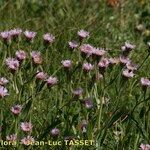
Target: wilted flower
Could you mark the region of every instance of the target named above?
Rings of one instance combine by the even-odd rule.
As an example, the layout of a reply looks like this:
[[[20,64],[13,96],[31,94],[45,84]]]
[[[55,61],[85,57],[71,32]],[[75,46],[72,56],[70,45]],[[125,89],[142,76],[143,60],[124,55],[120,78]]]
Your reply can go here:
[[[23,138],[22,140],[21,138],[21,143],[27,146],[30,145],[32,145],[35,141],[33,137],[29,135],[28,136]]]
[[[78,47],[78,43],[75,41],[72,41],[68,42],[70,48],[73,49],[77,48]]]
[[[142,24],[138,24],[140,25],[137,25],[135,29],[140,32],[142,32],[144,30],[144,26]]]
[[[88,56],[92,55],[94,47],[89,44],[85,44],[81,45],[80,49],[81,53],[85,56],[85,55]]]
[[[57,128],[53,128],[50,132],[50,134],[54,137],[58,136],[60,134],[60,130]]]
[[[5,85],[9,82],[6,78],[2,77],[0,79],[0,85],[4,86]]]
[[[83,66],[83,70],[86,72],[93,70],[94,66],[92,64],[88,63],[84,63]]]
[[[42,72],[38,71],[36,75],[36,79],[43,80],[45,80],[47,77],[47,73]]]
[[[64,68],[69,68],[67,69],[71,68],[72,64],[71,60],[62,60],[61,62]]]
[[[19,61],[17,59],[13,58],[7,58],[6,60],[6,64],[9,69],[13,72],[15,72],[17,69],[18,71],[18,69],[20,65],[19,66]]]
[[[74,96],[78,96],[82,95],[83,91],[83,89],[82,88],[78,88],[74,90],[73,91]]]
[[[20,126],[21,126],[21,128],[23,131],[27,132],[31,131],[33,127],[31,122],[22,122]]]
[[[9,95],[8,92],[8,91],[5,87],[1,86],[0,87],[0,98],[2,98],[8,95]]]
[[[26,52],[22,50],[20,50],[16,52],[16,56],[19,61],[23,61],[26,57]]]
[[[32,31],[27,31],[27,29],[24,33],[24,34],[26,38],[26,39],[30,41],[34,39],[37,33]]]
[[[47,33],[43,35],[44,43],[46,44],[50,44],[54,42],[55,38],[55,36],[51,35],[53,34]]]
[[[80,128],[82,131],[82,133],[85,133],[87,131],[86,127],[87,129],[88,121],[86,120],[82,120],[80,124]]]
[[[120,62],[118,58],[109,58],[109,62],[111,65],[118,64]]]
[[[17,138],[17,135],[15,134],[10,135],[6,136],[6,140],[12,142],[16,142]]]
[[[30,53],[34,63],[37,64],[41,64],[42,62],[42,60],[41,53],[36,51],[33,51]]]
[[[58,80],[56,77],[53,77],[51,76],[46,80],[47,82],[48,87],[51,87],[57,84]]]
[[[16,105],[11,108],[11,112],[16,115],[20,114],[21,110],[22,110],[22,106],[20,105]]]
[[[122,73],[123,76],[127,78],[131,78],[135,75],[134,74],[132,70],[124,69]]]
[[[89,37],[89,32],[88,32],[84,30],[80,30],[79,32],[78,30],[78,36],[82,39],[87,38],[85,37]]]
[[[148,144],[143,144],[143,142],[140,146],[140,150],[150,150],[150,145]]]
[[[84,100],[84,104],[87,109],[91,109],[93,107],[93,103],[91,98],[87,98]]]

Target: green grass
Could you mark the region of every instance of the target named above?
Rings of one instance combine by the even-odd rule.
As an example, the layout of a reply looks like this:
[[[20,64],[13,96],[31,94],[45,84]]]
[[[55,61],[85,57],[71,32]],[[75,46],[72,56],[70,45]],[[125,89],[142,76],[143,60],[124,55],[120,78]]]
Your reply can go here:
[[[121,74],[122,68],[118,65],[107,69],[104,80],[94,81],[92,77],[98,69],[95,69],[86,75],[82,71],[81,65],[85,60],[81,59],[80,63],[78,50],[72,53],[68,46],[68,41],[75,40],[79,42],[77,31],[84,29],[90,32],[90,38],[84,40],[83,43],[89,43],[96,47],[103,47],[108,49],[106,56],[111,57],[116,57],[120,55],[120,48],[126,40],[136,45],[135,49],[130,56],[134,62],[140,65],[144,59],[148,54],[148,48],[146,44],[150,39],[150,14],[148,1],[143,0],[143,4],[136,0],[131,1],[127,0],[122,1],[122,7],[111,8],[106,5],[105,0],[41,0],[6,0],[8,1],[0,0],[0,31],[8,30],[19,27],[24,30],[31,30],[38,33],[32,44],[27,43],[22,35],[20,42],[12,42],[8,47],[0,40],[0,77],[6,77],[9,81],[7,87],[10,95],[0,101],[0,108],[1,112],[0,119],[2,130],[0,133],[0,138],[5,141],[7,135],[18,133],[18,141],[26,135],[20,128],[20,122],[31,121],[33,125],[33,129],[30,134],[38,141],[58,140],[62,140],[67,136],[72,136],[76,138],[83,139],[94,140],[96,144],[89,146],[73,146],[69,147],[61,145],[62,146],[51,147],[47,145],[41,146],[34,146],[24,147],[21,144],[16,147],[0,145],[1,149],[30,149],[45,150],[49,149],[90,150],[138,150],[141,143],[150,143],[150,115],[149,88],[144,99],[144,95],[140,83],[140,77],[149,77],[150,73],[149,66],[150,59],[148,58],[133,78],[124,83]],[[14,76],[9,72],[4,63],[5,57],[14,57],[15,53],[19,49],[24,49],[28,54],[28,58],[23,62],[22,66]],[[39,68],[49,75],[55,75],[59,80],[58,84],[51,89],[48,88],[40,82],[36,82],[34,75]],[[33,49],[42,52],[43,62],[40,66],[34,67],[31,62],[30,53]],[[56,40],[51,46],[46,49],[43,45],[42,36],[45,32],[49,32],[56,36]],[[67,74],[62,67],[61,61],[65,59],[71,59],[73,62],[72,74]],[[19,104],[23,105],[23,110],[19,117],[14,117],[10,110],[14,104]],[[92,97],[94,105],[92,109],[88,110],[79,102],[86,97]],[[80,98],[73,102],[72,90],[79,87],[83,87],[84,93]],[[60,133],[59,137],[55,139],[51,137],[50,130],[55,127],[60,128]],[[83,119],[88,119],[87,131],[84,135],[81,131],[80,126]],[[143,23],[144,29],[141,34],[135,30],[135,27]],[[46,59],[46,51],[48,51],[48,59]]]

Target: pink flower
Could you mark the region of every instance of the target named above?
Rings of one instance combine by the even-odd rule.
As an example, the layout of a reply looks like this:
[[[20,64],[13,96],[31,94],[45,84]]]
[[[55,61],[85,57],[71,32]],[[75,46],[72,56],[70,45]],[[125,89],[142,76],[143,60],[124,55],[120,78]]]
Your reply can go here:
[[[50,133],[51,133],[52,136],[55,137],[59,135],[60,134],[60,130],[57,128],[53,128]]]
[[[75,41],[72,41],[68,42],[70,48],[73,49],[77,48],[78,47],[78,43]]]
[[[9,82],[6,78],[2,77],[0,79],[0,85],[4,86],[5,85]]]
[[[27,40],[31,40],[30,41],[34,39],[37,33],[32,31],[27,31],[27,29],[24,33],[25,36]]]
[[[126,64],[127,69],[133,71],[138,69],[138,65],[134,64],[131,62],[130,62]]]
[[[20,125],[22,130],[26,132],[27,132],[31,131],[33,127],[31,123],[32,122],[22,122],[21,125]]]
[[[10,135],[6,136],[6,140],[12,142],[16,142],[17,138],[17,135],[15,134]]]
[[[11,112],[16,115],[20,114],[21,110],[22,110],[22,106],[20,105],[16,105],[11,108]]]
[[[120,58],[120,63],[125,65],[126,64],[131,62],[131,60],[127,57],[123,56],[120,56],[119,60]]]
[[[149,87],[150,85],[150,79],[148,78],[146,78],[142,77],[140,81],[142,86],[147,87]]]
[[[29,135],[28,136],[23,138],[22,140],[21,138],[21,143],[27,146],[30,145],[32,145],[35,141],[33,137]]]
[[[84,104],[87,109],[91,109],[93,107],[93,103],[91,98],[87,98],[84,100]]]
[[[22,30],[18,28],[15,29],[13,29],[9,31],[9,32],[11,36],[11,37],[15,38],[19,36],[20,34],[21,36]]]
[[[36,78],[40,80],[45,80],[47,78],[47,74],[43,72],[38,71],[36,75]]]
[[[46,81],[47,81],[47,85],[50,87],[51,87],[57,84],[58,80],[56,77],[54,77],[50,76]]]
[[[88,56],[92,55],[94,47],[89,44],[83,44],[82,46],[81,44],[80,50],[82,53]]]
[[[140,150],[150,150],[150,145],[148,144],[143,144],[143,142],[140,146]]]
[[[67,69],[71,68],[72,64],[71,60],[62,60],[61,62],[64,68],[69,68]]]
[[[135,48],[135,45],[131,44],[132,43],[125,42],[125,45],[121,47],[122,51],[128,51],[129,50],[130,51]]]
[[[132,78],[134,75],[133,71],[126,69],[124,69],[122,73],[123,76],[127,78]]]
[[[42,60],[41,53],[36,51],[33,51],[30,53],[34,63],[37,64],[41,64],[42,62]]]
[[[86,31],[82,29],[83,30],[78,31],[78,36],[83,39],[84,38],[89,37],[89,32]]]
[[[106,58],[102,58],[98,64],[98,67],[103,68],[107,68],[109,65],[109,60]]]
[[[87,72],[93,70],[94,66],[92,64],[88,63],[84,63],[83,66],[83,70]]]
[[[44,42],[47,44],[50,44],[54,42],[55,38],[55,36],[51,35],[53,34],[47,33],[43,35]]]
[[[0,98],[2,98],[8,95],[9,95],[8,92],[8,91],[5,87],[1,86],[0,87]]]
[[[102,56],[107,52],[102,48],[93,48],[92,53],[93,55],[98,56]]]
[[[19,65],[20,65],[18,60],[14,58],[7,58],[6,60],[6,64],[8,68],[12,71],[15,71],[19,69]]]
[[[19,61],[23,61],[26,57],[26,55],[25,51],[21,50],[20,50],[16,52],[16,56]]]
[[[7,42],[11,40],[11,36],[9,31],[3,31],[5,32],[1,32],[0,35],[3,40]]]

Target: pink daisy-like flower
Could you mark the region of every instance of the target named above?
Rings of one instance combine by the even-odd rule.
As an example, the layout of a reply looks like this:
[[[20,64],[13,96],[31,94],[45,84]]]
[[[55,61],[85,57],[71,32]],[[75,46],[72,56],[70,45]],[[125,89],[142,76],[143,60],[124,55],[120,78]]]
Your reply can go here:
[[[10,135],[6,136],[6,140],[12,142],[16,142],[17,138],[17,135],[15,134]]]
[[[78,36],[82,39],[88,37],[89,37],[89,32],[86,31],[82,29],[83,30],[78,31]]]
[[[57,84],[58,80],[56,77],[53,77],[51,76],[46,80],[47,82],[48,87],[51,87]]]
[[[26,38],[26,39],[30,41],[34,39],[37,33],[35,32],[26,30],[24,33],[24,34]]]
[[[11,108],[11,112],[16,115],[20,114],[21,110],[22,110],[22,106],[20,105],[16,105]]]
[[[138,65],[135,64],[131,62],[130,62],[126,64],[127,69],[133,71],[138,69]]]
[[[148,78],[146,78],[142,77],[140,81],[142,86],[146,87],[150,87],[150,79]]]
[[[9,31],[3,31],[5,32],[1,32],[0,35],[2,39],[6,42],[9,42],[11,40],[11,36]]]
[[[45,80],[47,77],[47,73],[41,72],[42,71],[37,71],[36,78],[37,79],[41,80]]]
[[[58,136],[60,134],[60,130],[57,128],[53,128],[50,132],[50,134],[54,137]]]
[[[19,61],[24,61],[22,60],[26,59],[26,52],[22,50],[20,50],[16,52],[16,56]]]
[[[99,57],[104,55],[106,52],[103,48],[93,48],[92,53],[94,56],[99,56]]]
[[[28,136],[23,138],[22,140],[21,138],[21,143],[27,146],[30,145],[32,145],[35,141],[33,137],[29,135]]]
[[[89,71],[93,70],[94,66],[92,64],[88,63],[84,63],[83,65],[83,69],[85,72],[89,72]]]
[[[9,82],[6,78],[2,77],[0,79],[0,85],[4,86],[5,85]]]
[[[98,64],[98,67],[103,68],[107,68],[110,62],[109,61],[107,58],[102,58]]]
[[[55,36],[51,35],[53,34],[47,33],[43,35],[43,37],[45,44],[50,44],[54,42],[55,38]]]
[[[67,69],[71,68],[72,64],[71,60],[62,60],[61,62],[64,68],[69,68]]]
[[[8,92],[8,91],[5,87],[1,86],[0,87],[0,98],[2,98],[8,95],[9,95]]]
[[[135,45],[131,44],[132,43],[125,42],[125,45],[121,47],[122,51],[126,51],[129,50],[129,51],[135,48]]]
[[[33,127],[31,122],[22,122],[20,126],[21,126],[21,128],[23,131],[27,132],[31,131]]]
[[[140,146],[140,150],[150,150],[150,145],[148,144],[143,144],[143,142]]]
[[[70,48],[73,49],[77,48],[78,47],[78,43],[75,41],[72,41],[68,42]]]
[[[133,71],[126,69],[124,69],[122,73],[123,76],[127,78],[132,78],[134,75]]]
[[[11,37],[16,38],[20,35],[21,35],[22,31],[21,29],[17,28],[15,29],[13,29],[9,31],[9,32],[11,36]]]
[[[42,60],[41,53],[36,51],[33,51],[30,53],[34,63],[37,64],[41,64],[42,62]]]
[[[81,45],[80,49],[81,53],[87,56],[88,56],[92,55],[94,47],[89,44],[84,44],[82,45]]]
[[[126,64],[131,62],[131,61],[128,57],[122,56],[120,56],[119,59],[121,64],[126,65]]]
[[[9,69],[14,72],[14,71],[18,70],[20,65],[18,60],[14,58],[7,58],[6,60],[6,64]]]

